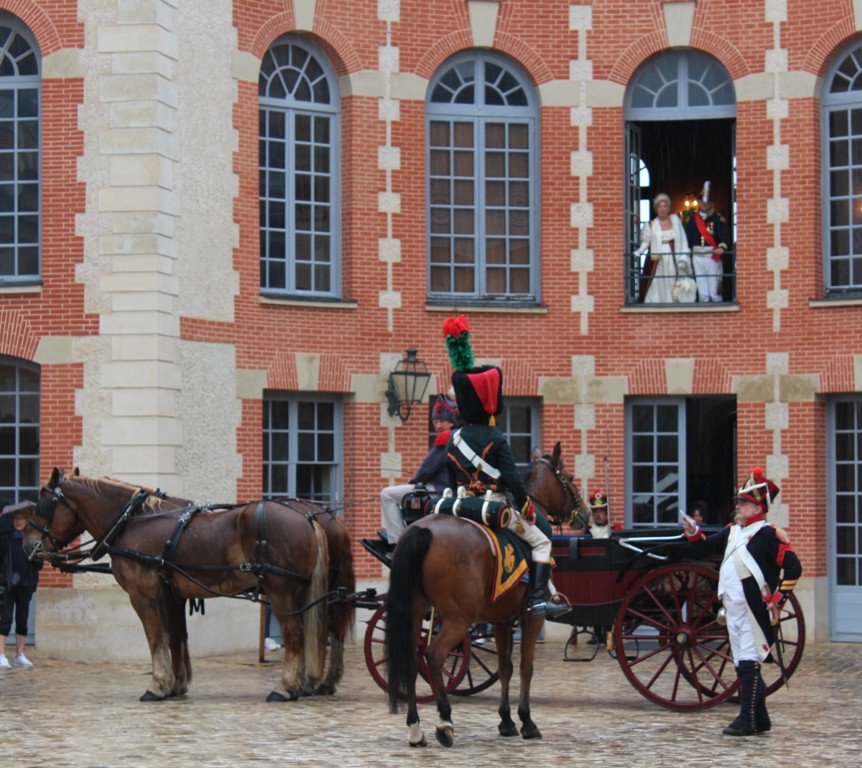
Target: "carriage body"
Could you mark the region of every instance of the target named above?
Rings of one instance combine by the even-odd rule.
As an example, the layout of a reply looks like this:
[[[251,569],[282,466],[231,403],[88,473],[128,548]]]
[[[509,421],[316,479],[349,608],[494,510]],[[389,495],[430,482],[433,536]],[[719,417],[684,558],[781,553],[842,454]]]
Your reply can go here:
[[[645,570],[655,567],[655,560],[639,556],[623,546],[616,534],[606,539],[599,539],[586,535],[555,534],[552,538],[552,555],[554,559],[553,581],[556,588],[572,607],[571,611],[559,618],[559,622],[580,626],[611,625],[627,592]],[[624,532],[626,536],[635,532]]]

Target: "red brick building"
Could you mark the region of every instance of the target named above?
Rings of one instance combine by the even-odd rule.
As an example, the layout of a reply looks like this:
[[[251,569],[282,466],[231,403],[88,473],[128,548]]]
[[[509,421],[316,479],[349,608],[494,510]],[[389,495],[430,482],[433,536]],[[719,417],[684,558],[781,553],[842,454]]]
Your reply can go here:
[[[507,403],[503,424],[520,458],[558,441],[581,489],[606,488],[613,518],[629,527],[676,522],[679,510],[704,499],[714,523],[725,521],[734,487],[758,464],[783,488],[771,518],[788,528],[806,569],[799,591],[812,637],[840,640],[862,639],[862,189],[862,1],[576,0],[142,0],[0,0],[2,131],[0,191],[0,497],[31,497],[54,465],[114,476],[190,498],[222,501],[288,493],[335,501],[357,538],[380,527],[379,489],[409,477],[427,449],[427,411],[420,407],[406,423],[387,412],[387,376],[410,347],[433,374],[428,398],[448,387],[449,368],[441,331],[445,316],[469,314],[477,357],[503,366]],[[674,242],[670,261],[639,252],[640,232],[660,191],[681,215],[706,180],[727,228],[713,299],[687,243]],[[644,273],[651,262],[692,264],[707,292],[696,301],[651,300],[652,286],[673,286],[677,273]],[[48,612],[93,586],[87,579],[45,573],[39,626],[54,626]],[[380,577],[378,565],[361,553],[360,576]]]

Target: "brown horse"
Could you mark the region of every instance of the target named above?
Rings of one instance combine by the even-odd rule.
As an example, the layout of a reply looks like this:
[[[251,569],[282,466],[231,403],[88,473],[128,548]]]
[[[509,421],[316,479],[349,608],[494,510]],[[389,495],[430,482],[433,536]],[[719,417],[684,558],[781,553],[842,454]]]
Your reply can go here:
[[[23,545],[29,556],[49,559],[86,530],[94,539],[93,559],[109,552],[113,576],[126,592],[143,625],[152,657],[152,680],[141,701],[150,701],[185,694],[192,678],[184,607],[187,600],[265,591],[281,627],[285,651],[280,687],[269,695],[269,701],[286,701],[311,693],[322,681],[326,654],[327,592],[330,578],[327,530],[314,520],[322,508],[309,502],[293,501],[290,505],[264,500],[241,505],[207,508],[108,478],[93,479],[74,474],[68,477],[56,468],[42,492]]]
[[[531,463],[525,475],[525,486],[534,503],[552,524],[559,527],[570,522],[575,512],[580,512],[586,520],[589,516],[589,509],[581,497],[571,474],[567,472],[561,457],[561,445],[558,441],[550,455],[542,455],[539,451],[534,451]]]
[[[454,740],[454,728],[441,670],[445,659],[464,638],[473,623],[492,623],[494,627],[501,691],[498,710],[501,719],[498,728],[501,736],[515,736],[519,732],[510,714],[509,689],[513,671],[512,652],[515,619],[520,622],[521,638],[519,717],[521,721],[520,734],[526,739],[542,737],[530,714],[530,691],[536,640],[544,622],[544,616],[533,616],[526,609],[531,586],[520,583],[494,603],[490,600],[494,576],[494,558],[484,531],[476,523],[446,515],[432,515],[421,519],[407,528],[399,540],[393,558],[387,602],[386,654],[388,659],[388,687],[390,710],[396,712],[399,704],[406,699],[410,746],[425,746],[427,742],[420,725],[416,701],[417,643],[426,613],[433,607],[440,619],[440,629],[424,651],[440,718],[434,735],[443,746],[451,747]],[[556,508],[559,515],[568,515],[583,503],[569,478],[569,505]],[[561,483],[554,473],[547,474],[556,486]],[[533,490],[541,490],[538,483]]]
[[[316,522],[323,528],[327,541],[329,553],[329,573],[328,590],[331,595],[345,595],[346,599],[331,599],[328,608],[328,632],[329,642],[328,667],[324,679],[314,690],[315,695],[333,695],[344,674],[344,651],[345,643],[353,628],[355,611],[355,603],[348,598],[356,590],[356,580],[353,565],[350,534],[342,519],[331,510],[318,508],[313,514]],[[308,514],[309,503],[290,499],[278,499],[277,503],[299,510],[298,505]]]

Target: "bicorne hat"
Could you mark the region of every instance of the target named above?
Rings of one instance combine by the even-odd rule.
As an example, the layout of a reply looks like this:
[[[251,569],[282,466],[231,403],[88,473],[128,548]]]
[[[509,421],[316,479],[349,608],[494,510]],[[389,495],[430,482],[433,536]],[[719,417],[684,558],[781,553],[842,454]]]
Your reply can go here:
[[[764,512],[768,512],[771,504],[780,491],[780,488],[774,483],[765,477],[763,469],[759,467],[755,467],[743,485],[739,489],[736,499],[746,500],[761,506]]]
[[[439,395],[432,409],[431,418],[433,422],[438,420],[451,422],[453,424],[457,422],[458,413],[456,403],[443,395]]]
[[[463,315],[444,321],[444,333],[450,360],[454,369],[451,379],[461,419],[468,424],[494,424],[494,417],[503,410],[502,380],[502,370],[495,366],[476,366],[469,335],[470,331],[469,320]]]

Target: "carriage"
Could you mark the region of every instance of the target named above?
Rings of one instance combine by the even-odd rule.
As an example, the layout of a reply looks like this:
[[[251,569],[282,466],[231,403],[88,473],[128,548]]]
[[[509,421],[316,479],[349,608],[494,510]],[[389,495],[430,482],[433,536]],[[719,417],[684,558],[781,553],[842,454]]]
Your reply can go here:
[[[704,709],[734,698],[739,687],[717,596],[718,562],[714,560],[687,560],[675,554],[676,545],[684,541],[680,528],[616,530],[606,540],[564,532],[559,519],[551,542],[555,566],[553,581],[562,599],[570,604],[572,610],[555,619],[572,627],[563,652],[565,662],[591,662],[603,647],[616,660],[630,683],[645,699],[672,710],[687,711]],[[473,624],[461,643],[448,656],[442,673],[448,693],[463,697],[480,692],[497,683],[498,675],[493,634],[487,625]],[[773,664],[764,665],[763,672],[768,695],[782,687],[800,664],[805,644],[805,621],[797,598],[791,593],[781,611]],[[364,639],[365,662],[372,677],[383,690],[387,690],[386,651],[387,605],[384,598],[368,621]],[[423,653],[440,624],[431,613],[425,619],[418,646],[417,701],[428,703],[435,699]],[[388,564],[373,540],[363,539],[363,546],[383,563]],[[415,509],[415,497],[405,498],[408,518]],[[609,628],[597,637],[594,627]]]

